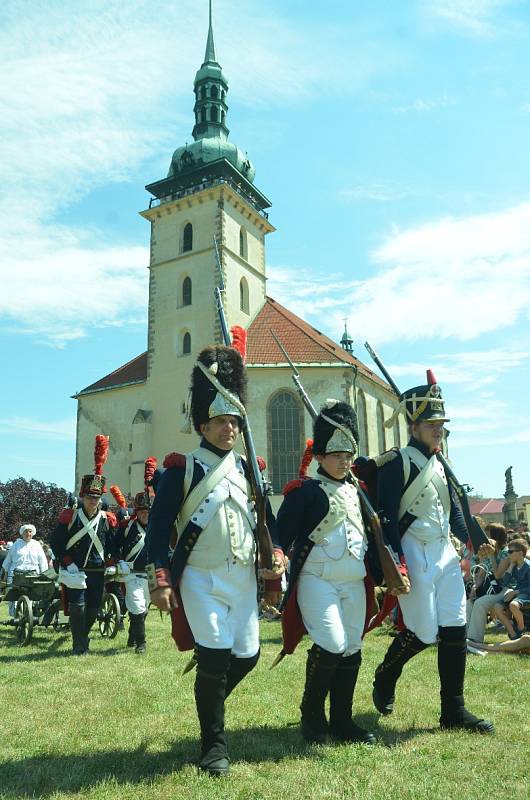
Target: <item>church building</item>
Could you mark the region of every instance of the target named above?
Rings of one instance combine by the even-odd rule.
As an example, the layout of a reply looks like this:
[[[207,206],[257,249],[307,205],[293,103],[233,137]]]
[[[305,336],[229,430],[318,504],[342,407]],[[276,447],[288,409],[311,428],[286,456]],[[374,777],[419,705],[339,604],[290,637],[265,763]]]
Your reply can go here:
[[[174,150],[167,177],[146,186],[152,196],[148,208],[140,213],[150,225],[150,247],[147,351],[76,394],[77,408],[76,486],[92,466],[94,437],[101,432],[111,437],[106,473],[108,481],[132,495],[142,489],[145,457],[156,455],[160,463],[168,451],[188,452],[198,445],[196,432],[186,432],[189,380],[197,352],[207,345],[222,341],[213,289],[224,284],[223,303],[228,325],[241,325],[247,330],[248,410],[257,452],[267,460],[267,476],[277,494],[286,482],[296,476],[306,439],[312,436],[312,423],[291,380],[292,371],[271,333],[275,333],[299,371],[304,388],[318,410],[328,397],[348,401],[356,408],[359,422],[361,454],[372,455],[406,443],[406,424],[403,416],[390,428],[384,428],[384,420],[391,416],[398,401],[388,385],[352,354],[352,342],[346,330],[339,345],[267,295],[265,238],[275,230],[269,218],[270,202],[255,184],[255,168],[244,151],[228,139],[228,82],[216,58],[210,2],[210,18],[204,62],[195,76],[193,142]],[[217,261],[214,239],[220,256]]]

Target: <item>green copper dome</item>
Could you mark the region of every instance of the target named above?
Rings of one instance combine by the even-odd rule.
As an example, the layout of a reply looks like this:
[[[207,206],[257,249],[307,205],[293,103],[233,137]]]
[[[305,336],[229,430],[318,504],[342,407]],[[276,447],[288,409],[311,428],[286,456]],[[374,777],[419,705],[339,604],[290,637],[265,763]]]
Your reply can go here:
[[[254,181],[255,170],[247,155],[234,144],[228,141],[229,130],[226,125],[228,83],[216,58],[212,24],[211,0],[209,6],[209,26],[204,61],[196,74],[194,83],[195,103],[194,109],[195,123],[192,134],[195,141],[189,145],[177,148],[173,155],[167,178],[175,177],[223,158],[227,160],[250,182]]]
[[[255,169],[245,153],[243,153],[237,145],[219,137],[205,137],[185,146],[179,148],[174,152],[167,177],[175,177],[184,172],[224,158],[230,162],[249,182],[253,182],[255,175]]]

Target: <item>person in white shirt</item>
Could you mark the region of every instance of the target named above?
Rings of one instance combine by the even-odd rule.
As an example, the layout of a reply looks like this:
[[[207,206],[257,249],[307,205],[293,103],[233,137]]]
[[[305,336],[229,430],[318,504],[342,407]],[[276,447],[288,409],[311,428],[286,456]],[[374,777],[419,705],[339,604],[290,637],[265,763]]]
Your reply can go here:
[[[48,562],[41,544],[33,539],[36,533],[36,529],[34,525],[30,524],[23,524],[19,530],[19,538],[9,550],[3,562],[2,567],[5,574],[8,585],[13,584],[13,577],[15,570],[22,572],[36,572],[38,575],[48,569]],[[13,618],[15,614],[15,601],[9,602],[9,613]]]

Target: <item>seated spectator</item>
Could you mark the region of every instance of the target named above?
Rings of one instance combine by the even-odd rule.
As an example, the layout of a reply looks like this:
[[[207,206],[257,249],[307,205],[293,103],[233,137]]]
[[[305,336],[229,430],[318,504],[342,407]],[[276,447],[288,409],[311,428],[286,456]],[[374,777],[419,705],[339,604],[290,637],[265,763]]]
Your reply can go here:
[[[505,561],[505,569],[509,566],[507,543],[507,533],[505,527],[498,523],[489,523],[484,529],[491,545],[493,545],[493,553],[489,550],[485,553],[482,548],[479,552],[471,557],[471,571],[473,578],[473,583],[470,591],[466,609],[468,626],[470,624],[472,609],[476,599],[484,596],[498,594],[502,588],[495,573],[501,562]]]
[[[509,546],[509,552],[511,564],[509,570],[515,583],[515,589],[504,595],[503,603],[497,603],[494,608],[496,615],[505,626],[511,640],[519,638],[526,632],[524,624],[523,607],[530,603],[530,559],[526,557],[527,551],[527,543],[523,538],[512,540]],[[505,604],[508,604],[508,614],[505,608]]]
[[[501,587],[498,592],[477,597],[471,605],[468,623],[468,639],[477,642],[483,642],[488,616],[493,610],[496,604],[503,601],[505,595],[513,583],[512,573],[507,571],[511,563],[507,548],[502,547],[496,555],[496,541],[492,539],[489,544],[482,545],[479,551],[480,558],[490,557],[492,567],[491,574]]]

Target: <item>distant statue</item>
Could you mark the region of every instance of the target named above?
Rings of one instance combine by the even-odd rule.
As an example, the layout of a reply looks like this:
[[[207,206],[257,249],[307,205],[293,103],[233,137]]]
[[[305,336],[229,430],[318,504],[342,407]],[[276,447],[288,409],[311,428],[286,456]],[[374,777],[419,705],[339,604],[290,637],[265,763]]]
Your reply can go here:
[[[512,471],[513,467],[511,465],[505,472],[505,477],[506,487],[505,496],[511,494],[515,494],[514,489],[512,477]]]

